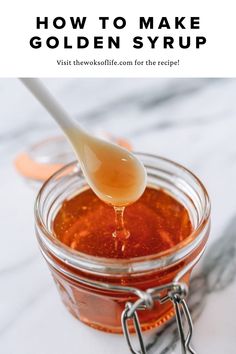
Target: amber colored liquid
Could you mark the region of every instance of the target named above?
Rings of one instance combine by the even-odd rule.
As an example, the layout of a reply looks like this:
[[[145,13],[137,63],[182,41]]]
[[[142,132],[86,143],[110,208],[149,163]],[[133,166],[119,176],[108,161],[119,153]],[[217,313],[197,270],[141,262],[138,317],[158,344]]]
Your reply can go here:
[[[84,175],[88,183],[92,189],[100,199],[109,204],[117,207],[129,205],[139,199],[143,192],[146,186],[146,171],[141,161],[129,151],[109,142],[101,140],[84,133],[79,137],[77,129],[67,130],[67,134],[73,143],[73,146],[79,161]]]
[[[191,233],[192,227],[187,211],[177,200],[162,190],[148,187],[140,199],[131,205],[126,207],[124,213],[124,226],[130,237],[122,237],[125,235],[114,237],[117,232],[117,226],[115,222],[115,212],[112,207],[104,203],[95,195],[91,189],[87,189],[71,199],[64,202],[54,221],[54,231],[58,239],[68,246],[76,250],[90,255],[109,258],[129,258],[152,255],[168,249],[179,243]]]
[[[188,213],[184,206],[163,190],[148,187],[140,199],[125,209],[124,216],[124,224],[130,235],[127,239],[119,242],[113,234],[116,229],[114,208],[104,203],[89,189],[82,191],[72,199],[64,201],[54,220],[53,226],[56,237],[73,249],[90,255],[115,259],[147,256],[169,249],[179,243],[191,233],[192,227]],[[88,325],[101,330],[114,333],[121,333],[121,314],[127,301],[135,302],[137,298],[133,294],[123,293],[117,291],[101,290],[83,284],[52,269],[53,275],[64,303],[71,313],[77,318]],[[68,265],[62,265],[70,273],[108,284],[117,284],[123,286],[131,286],[144,290],[171,282],[181,269],[193,259],[200,252],[206,241],[206,238],[194,251],[178,262],[166,268],[155,269],[147,273],[134,275],[128,273],[118,277],[112,276],[90,274],[85,271],[72,268]],[[152,310],[139,311],[139,318],[143,330],[159,326],[172,317],[174,313],[172,304],[168,301],[162,304],[156,302]],[[183,280],[188,283],[191,270],[185,276]],[[133,323],[129,323],[130,330],[134,331]]]

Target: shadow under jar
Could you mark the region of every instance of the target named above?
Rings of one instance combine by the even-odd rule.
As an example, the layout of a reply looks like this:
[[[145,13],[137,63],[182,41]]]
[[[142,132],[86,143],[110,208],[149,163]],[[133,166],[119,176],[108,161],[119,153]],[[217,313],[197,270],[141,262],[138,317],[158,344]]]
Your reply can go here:
[[[122,333],[121,315],[127,303],[134,303],[148,289],[170,284],[177,279],[188,286],[192,269],[204,251],[210,228],[210,205],[208,195],[202,183],[189,171],[180,165],[163,158],[148,154],[136,153],[143,162],[147,171],[147,184],[152,187],[162,189],[173,197],[185,207],[188,212],[193,230],[190,235],[173,247],[154,255],[124,259],[116,259],[96,257],[76,251],[67,246],[57,239],[53,231],[53,222],[63,202],[79,194],[88,185],[77,163],[71,163],[60,170],[44,183],[37,197],[35,208],[36,232],[41,251],[50,269],[63,302],[69,311],[82,322],[94,328],[113,333]],[[172,301],[161,302],[155,301],[149,309],[138,311],[139,319],[142,330],[160,326],[171,318],[175,313]],[[128,320],[128,327],[131,332],[135,330],[133,321]],[[165,297],[168,293],[167,288],[160,292],[161,297]]]

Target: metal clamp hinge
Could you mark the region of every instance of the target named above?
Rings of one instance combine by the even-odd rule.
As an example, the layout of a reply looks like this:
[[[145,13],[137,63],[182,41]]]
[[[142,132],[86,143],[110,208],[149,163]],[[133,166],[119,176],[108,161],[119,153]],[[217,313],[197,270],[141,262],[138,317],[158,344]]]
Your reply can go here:
[[[188,293],[188,289],[185,283],[175,282],[160,287],[152,288],[140,293],[139,297],[135,303],[128,302],[122,314],[121,319],[123,331],[131,353],[136,354],[148,354],[145,346],[141,327],[138,316],[137,311],[142,310],[150,309],[154,306],[154,302],[157,301],[161,304],[167,301],[172,301],[175,311],[178,330],[181,344],[182,354],[197,354],[191,347],[191,340],[193,332],[193,325],[190,313],[187,305],[184,299]],[[139,350],[136,350],[132,342],[127,320],[132,321],[138,338],[139,346]],[[187,331],[185,330],[182,315],[183,314],[186,321]],[[160,294],[165,290],[165,296]]]

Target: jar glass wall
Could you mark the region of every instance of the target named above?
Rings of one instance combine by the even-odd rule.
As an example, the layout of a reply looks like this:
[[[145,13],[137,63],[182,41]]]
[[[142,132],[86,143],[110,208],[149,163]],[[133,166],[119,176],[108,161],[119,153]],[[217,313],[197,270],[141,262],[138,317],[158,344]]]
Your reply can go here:
[[[193,232],[176,246],[157,254],[129,259],[115,259],[95,257],[78,252],[66,246],[57,239],[53,232],[53,221],[64,200],[71,199],[87,186],[85,179],[77,163],[72,163],[64,167],[50,178],[42,187],[38,195],[35,206],[36,232],[41,251],[49,266],[63,302],[71,313],[81,321],[95,328],[109,332],[118,333],[122,332],[121,321],[121,315],[127,301],[134,302],[137,298],[137,293],[128,290],[128,288],[143,290],[170,283],[180,274],[180,279],[188,284],[193,265],[203,253],[209,233],[210,223],[210,205],[207,193],[201,182],[189,171],[183,167],[169,160],[152,155],[144,154],[137,154],[146,167],[148,178],[148,186],[159,188],[170,194],[183,205],[188,211],[193,228]],[[171,318],[174,314],[172,302],[156,303],[150,310],[140,311],[139,318],[142,329],[148,329],[162,324]],[[129,329],[133,330],[131,322]]]

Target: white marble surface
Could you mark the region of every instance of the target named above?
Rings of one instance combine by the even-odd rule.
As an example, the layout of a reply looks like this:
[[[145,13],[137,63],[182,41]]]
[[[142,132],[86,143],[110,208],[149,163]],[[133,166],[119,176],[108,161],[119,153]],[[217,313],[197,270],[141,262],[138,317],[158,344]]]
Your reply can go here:
[[[205,306],[200,316],[195,322],[194,345],[198,354],[234,354],[236,349],[235,323],[236,311],[236,223],[230,223],[236,216],[236,80],[179,79],[97,79],[45,79],[48,85],[70,112],[90,130],[105,130],[130,139],[136,150],[155,153],[175,160],[187,166],[200,177],[208,189],[212,202],[212,229],[208,249],[197,271],[203,267],[207,272],[207,293]],[[39,139],[59,133],[53,122],[35,100],[16,79],[0,79],[0,222],[1,236],[0,259],[0,353],[5,354],[94,354],[121,354],[128,353],[126,344],[121,336],[105,334],[91,329],[75,320],[62,305],[46,265],[39,252],[34,232],[33,205],[36,193],[16,172],[13,166],[13,160],[17,153]],[[164,353],[179,353],[179,348],[177,347]],[[163,353],[156,345],[152,353]],[[215,263],[208,261],[216,257]],[[204,289],[199,285],[199,293]]]

